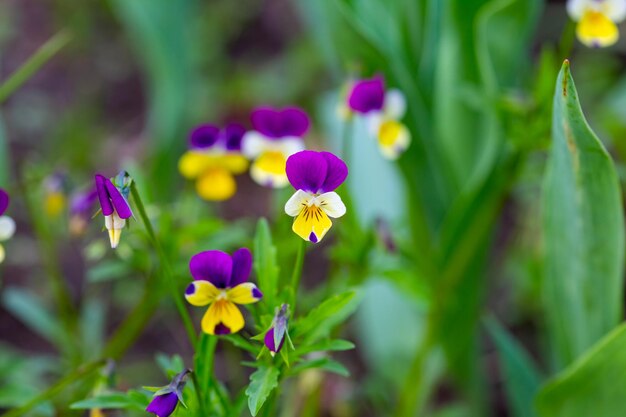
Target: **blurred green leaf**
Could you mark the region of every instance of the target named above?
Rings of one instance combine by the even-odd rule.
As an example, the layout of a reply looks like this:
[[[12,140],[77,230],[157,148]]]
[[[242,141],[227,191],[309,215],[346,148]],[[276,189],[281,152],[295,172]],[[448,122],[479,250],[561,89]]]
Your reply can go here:
[[[320,342],[315,344],[297,348],[294,352],[294,355],[301,356],[312,352],[335,351],[340,351],[351,350],[355,348],[354,343],[346,340],[336,339],[334,340],[329,340]]]
[[[90,409],[94,408],[103,409],[122,409],[144,411],[148,405],[150,400],[150,396],[136,391],[131,390],[127,393],[120,392],[114,393],[109,393],[73,403],[70,407],[72,409]]]
[[[533,406],[533,399],[538,390],[541,383],[542,377],[535,364],[523,347],[493,318],[488,318],[485,323],[487,329],[497,348],[501,373],[504,380],[504,385],[510,410],[513,417],[536,417]]]
[[[297,321],[294,332],[294,338],[302,336],[306,344],[325,336],[338,324],[346,320],[356,309],[362,297],[356,290],[350,290],[331,297],[327,299],[314,309],[310,311],[308,315]]]
[[[272,366],[260,366],[250,377],[250,383],[245,392],[248,397],[248,404],[250,412],[255,417],[271,393],[278,385],[279,370]]]
[[[626,380],[624,376],[626,372],[626,325],[621,325],[592,347],[574,362],[545,384],[538,393],[536,400],[537,409],[541,417],[622,417],[626,408]]]
[[[624,237],[624,222],[620,186],[611,158],[584,118],[568,62],[566,60],[558,76],[554,98],[552,135],[553,142],[544,183],[543,196],[545,256],[545,274],[543,286],[548,332],[558,369],[569,364],[619,323],[623,309]]]
[[[259,287],[263,293],[267,312],[272,313],[275,306],[277,308],[276,297],[278,290],[279,268],[277,261],[277,255],[276,248],[273,244],[269,224],[265,218],[261,218],[258,222],[254,242],[254,268],[257,276]]]
[[[329,358],[323,357],[325,358],[319,358],[302,362],[290,369],[290,375],[295,375],[300,373],[306,370],[315,369],[319,369],[328,371],[345,377],[349,377],[350,373],[346,367],[340,363],[336,361]]]

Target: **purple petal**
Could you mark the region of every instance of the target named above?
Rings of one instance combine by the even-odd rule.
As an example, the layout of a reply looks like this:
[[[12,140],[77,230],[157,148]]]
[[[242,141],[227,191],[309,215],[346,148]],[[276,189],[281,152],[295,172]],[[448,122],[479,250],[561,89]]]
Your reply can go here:
[[[227,150],[234,151],[241,151],[241,142],[246,130],[242,125],[233,123],[227,125],[223,130],[225,138],[225,145]]]
[[[283,126],[283,136],[291,136],[302,137],[308,131],[310,124],[308,116],[302,109],[295,107],[284,108],[280,113]]]
[[[231,333],[231,329],[222,323],[220,323],[216,325],[214,329],[214,334],[217,335],[227,335]]]
[[[292,155],[286,160],[286,173],[289,180],[293,187],[297,190],[302,190],[313,193],[317,193],[324,182],[326,178],[328,168],[326,160],[319,152],[305,150]]]
[[[90,217],[93,210],[93,206],[98,198],[98,193],[95,187],[91,189],[92,190],[76,193],[72,198],[70,205],[70,214],[72,215],[85,216]]]
[[[193,256],[190,261],[189,266],[191,274],[195,280],[205,280],[210,282],[219,288],[226,288],[229,286],[231,274],[233,267],[233,262],[230,255],[221,251],[211,250],[199,253]]]
[[[127,219],[133,216],[132,211],[126,199],[122,195],[118,189],[109,179],[105,179],[104,185],[109,196],[111,200],[113,206],[118,215],[122,219]]]
[[[107,191],[106,182],[111,182],[107,178],[99,174],[95,174],[95,184],[97,192],[100,205],[104,216],[108,216],[114,213],[114,208],[109,198],[109,195]]]
[[[252,255],[249,249],[245,248],[241,248],[236,251],[232,254],[232,272],[229,286],[234,287],[239,284],[243,283],[247,281],[250,275],[252,267]]]
[[[220,129],[216,126],[207,124],[203,124],[198,126],[191,131],[189,138],[189,143],[192,148],[202,149],[210,147],[214,145],[217,141],[219,137]]]
[[[345,162],[330,152],[321,152],[321,154],[327,163],[327,173],[324,182],[320,188],[322,192],[328,192],[333,191],[341,185],[345,180],[348,174],[348,169]]]
[[[251,116],[252,124],[255,130],[264,135],[270,138],[281,138],[287,136],[303,136],[309,128],[309,118],[303,110],[295,107],[289,107],[282,110],[278,110],[268,107],[262,107],[254,110]]]
[[[174,411],[178,402],[178,398],[175,392],[171,392],[165,394],[154,397],[146,409],[147,412],[152,413],[160,417],[169,417]]]
[[[10,200],[10,198],[8,194],[5,190],[1,189],[0,190],[0,216],[3,215],[8,207]]]
[[[361,113],[366,113],[373,111],[381,110],[383,108],[385,91],[384,80],[382,76],[375,76],[375,77],[358,81],[354,84],[348,98],[348,105],[353,111]]]
[[[285,338],[283,336],[277,350],[276,348],[274,340],[274,329],[273,327],[268,330],[264,337],[264,343],[268,349],[272,352],[276,353],[280,351],[283,347]]]

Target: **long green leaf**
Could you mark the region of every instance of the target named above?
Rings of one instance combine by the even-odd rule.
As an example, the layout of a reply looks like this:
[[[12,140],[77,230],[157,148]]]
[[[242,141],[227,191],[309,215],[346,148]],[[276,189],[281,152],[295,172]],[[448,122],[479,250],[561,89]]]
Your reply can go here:
[[[554,101],[552,134],[553,140],[543,191],[543,228],[545,244],[545,273],[543,288],[548,333],[558,369],[570,363],[618,324],[622,313],[624,258],[624,222],[620,186],[611,158],[584,118],[570,71],[569,62],[565,60],[557,80]]]
[[[278,385],[278,377],[280,372],[277,368],[273,367],[262,366],[253,373],[250,378],[250,384],[245,392],[248,397],[248,404],[251,415],[256,416],[259,411],[271,393]]]
[[[277,261],[277,253],[276,248],[273,244],[269,224],[265,218],[261,218],[258,222],[254,242],[254,267],[260,288],[264,295],[265,301],[265,306],[267,306],[269,312],[273,312],[273,308],[276,307],[276,297],[278,290],[279,268]]]
[[[313,342],[327,335],[332,329],[336,325],[342,322],[357,309],[361,296],[357,291],[351,290],[328,298],[306,316],[297,322],[294,334],[303,335],[306,343]]]
[[[621,325],[595,345],[581,357],[542,387],[536,399],[537,409],[541,417],[622,417],[626,408],[626,377],[626,325]]]

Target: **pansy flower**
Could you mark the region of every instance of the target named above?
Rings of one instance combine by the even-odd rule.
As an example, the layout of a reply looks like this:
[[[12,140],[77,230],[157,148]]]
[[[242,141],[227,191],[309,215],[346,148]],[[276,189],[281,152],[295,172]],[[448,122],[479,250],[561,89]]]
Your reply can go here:
[[[338,218],[345,214],[346,208],[340,197],[334,190],[340,186],[347,177],[348,171],[346,164],[339,158],[333,154],[328,152],[302,151],[293,155],[287,160],[286,171],[290,183],[296,190],[295,194],[288,200],[285,206],[285,212],[295,218],[292,228],[294,232],[307,241],[315,243],[321,241],[332,225],[330,218]]]
[[[182,392],[186,383],[187,376],[191,371],[187,369],[182,372],[174,376],[170,384],[157,390],[154,395],[152,400],[145,410],[148,412],[154,414],[158,417],[169,417],[175,410],[179,402],[185,407],[186,407],[183,401],[183,394]]]
[[[15,231],[16,226],[14,221],[10,216],[4,215],[9,205],[10,199],[8,193],[4,190],[0,188],[0,242],[6,241],[12,237]],[[5,257],[5,252],[4,248],[0,243],[0,263],[2,263]]]
[[[74,236],[79,236],[84,233],[92,216],[94,205],[98,199],[98,193],[95,187],[89,190],[80,192],[73,195],[70,201],[69,214],[69,227],[70,233]]]
[[[196,191],[201,198],[211,201],[223,201],[232,197],[236,191],[236,183],[233,176],[245,172],[248,167],[248,161],[241,153],[241,142],[246,129],[242,126],[237,124],[229,124],[223,129],[219,129],[216,125],[204,124],[193,129],[189,138],[189,149],[181,158],[179,162],[179,170],[186,179],[196,179]]]
[[[370,134],[376,138],[380,149],[383,156],[389,159],[396,159],[409,147],[411,140],[410,132],[401,121],[406,111],[406,101],[404,95],[397,89],[385,90],[384,79],[380,76],[376,76],[370,79],[359,80],[353,83],[347,96],[347,106],[353,112],[363,115],[366,119]]]
[[[567,5],[567,11],[571,18],[577,22],[576,33],[579,40],[588,47],[604,47],[612,45],[617,42],[619,35],[617,24],[623,21],[626,17],[626,0],[568,0]]]
[[[236,304],[248,304],[257,302],[262,298],[262,294],[255,284],[247,281],[251,272],[252,264],[252,253],[246,248],[241,248],[230,255],[224,252],[215,250],[205,251],[192,256],[189,266],[191,274],[194,280],[186,289],[185,296],[188,302],[195,306],[209,306],[201,322],[202,329],[205,333],[213,335],[236,333],[244,327],[244,317]]]
[[[95,174],[95,184],[102,213],[105,219],[105,227],[109,233],[111,247],[115,248],[118,246],[122,230],[125,227],[127,219],[133,216],[128,200],[132,180],[126,172],[122,171],[116,178],[109,179],[99,174]]]
[[[66,179],[64,173],[57,172],[47,177],[44,182],[45,197],[44,202],[44,207],[46,214],[50,217],[57,217],[65,209],[66,203],[65,189],[66,187]]]
[[[288,306],[284,303],[276,314],[273,320],[272,325],[266,333],[264,337],[264,343],[270,352],[271,355],[273,356],[281,350],[284,344],[287,335],[288,315]]]
[[[308,116],[303,110],[295,107],[288,107],[281,110],[265,107],[253,111],[251,119],[254,130],[247,132],[243,138],[242,147],[244,155],[254,161],[251,167],[250,175],[260,185],[275,188],[282,188],[288,184],[285,168],[287,158],[297,152],[304,149],[303,135],[308,131],[310,123]]]

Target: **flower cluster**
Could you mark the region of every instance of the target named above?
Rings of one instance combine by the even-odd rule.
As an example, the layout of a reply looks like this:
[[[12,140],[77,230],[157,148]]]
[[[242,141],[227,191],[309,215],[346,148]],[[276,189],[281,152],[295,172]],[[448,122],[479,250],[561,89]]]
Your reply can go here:
[[[365,118],[370,134],[376,138],[382,155],[389,159],[397,159],[409,146],[411,142],[411,135],[408,129],[401,121],[406,111],[406,100],[400,91],[395,89],[385,90],[385,83],[382,76],[376,76],[370,79],[363,79],[351,83],[346,99],[346,105],[349,113],[353,112],[361,115]]]
[[[577,22],[576,33],[579,40],[588,47],[606,47],[615,44],[619,37],[619,32],[617,24],[626,19],[626,1],[622,0],[568,0],[567,5],[567,10],[571,18]]]
[[[191,132],[189,139],[189,149],[181,158],[179,162],[179,169],[184,178],[196,180],[196,191],[201,198],[211,201],[222,201],[231,198],[236,192],[236,183],[233,175],[240,174],[246,171],[248,167],[248,161],[241,153],[241,144],[245,131],[243,126],[236,124],[230,124],[222,129],[210,124],[205,124],[197,127]]]
[[[7,192],[0,188],[0,242],[6,241],[12,237],[15,231],[16,226],[14,220],[10,217],[4,214],[8,207],[10,202],[10,198]],[[5,257],[4,247],[0,243],[0,263],[2,263]]]

